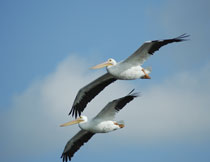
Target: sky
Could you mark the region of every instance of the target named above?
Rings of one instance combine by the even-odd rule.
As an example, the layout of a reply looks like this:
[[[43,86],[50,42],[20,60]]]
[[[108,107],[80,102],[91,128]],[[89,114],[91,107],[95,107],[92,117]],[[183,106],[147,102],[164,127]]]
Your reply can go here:
[[[79,131],[78,126],[62,128],[59,125],[73,119],[68,114],[78,90],[82,87],[106,72],[105,69],[97,70],[92,70],[88,68],[111,58],[120,61],[128,57],[144,42],[150,40],[173,38],[185,33],[190,35],[189,40],[184,42],[170,44],[163,47],[145,62],[143,67],[152,66],[151,80],[117,81],[109,86],[89,104],[83,113],[90,118],[95,116],[108,102],[126,95],[134,88],[136,92],[140,92],[140,96],[126,106],[117,116],[117,120],[125,120],[125,128],[106,134],[97,134],[74,155],[72,161],[119,161],[124,162],[131,161],[158,162],[210,162],[210,100],[210,58],[209,54],[210,48],[209,43],[210,31],[210,2],[206,0],[197,1],[193,0],[145,0],[139,1],[111,0],[103,1],[91,0],[87,1],[65,0],[60,1],[52,0],[33,0],[29,1],[25,0],[0,0],[0,7],[0,98],[0,161],[44,162],[48,161],[53,162],[61,161],[60,157],[67,141]]]

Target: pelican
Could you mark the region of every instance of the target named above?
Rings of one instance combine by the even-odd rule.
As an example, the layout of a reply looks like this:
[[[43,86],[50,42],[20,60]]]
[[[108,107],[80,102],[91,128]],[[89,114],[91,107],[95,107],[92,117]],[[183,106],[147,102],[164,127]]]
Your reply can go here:
[[[106,133],[120,129],[124,127],[125,126],[123,121],[116,121],[114,120],[116,113],[120,111],[125,105],[131,101],[136,97],[138,97],[138,93],[133,93],[133,89],[129,94],[121,98],[114,100],[110,102],[99,112],[97,116],[95,116],[92,120],[88,121],[88,118],[85,116],[81,116],[75,120],[68,122],[64,124],[60,125],[62,127],[75,124],[78,124],[81,129],[79,132],[68,141],[61,156],[62,159],[63,157],[63,162],[67,162],[68,160],[70,161],[73,156],[80,148],[84,143],[88,141],[91,137],[97,133]]]
[[[96,69],[106,67],[107,71],[107,73],[80,89],[75,99],[71,110],[69,114],[70,115],[75,116],[75,119],[78,115],[80,116],[87,104],[98,94],[107,86],[117,80],[124,80],[145,79],[150,79],[149,73],[151,73],[151,68],[145,68],[145,70],[142,66],[145,61],[158,50],[163,46],[174,42],[181,42],[187,40],[186,38],[190,35],[184,34],[183,34],[175,38],[162,40],[146,41],[148,42],[146,42],[130,56],[126,59],[125,60],[118,63],[113,59],[111,58],[107,61],[96,66],[92,67],[92,69]]]

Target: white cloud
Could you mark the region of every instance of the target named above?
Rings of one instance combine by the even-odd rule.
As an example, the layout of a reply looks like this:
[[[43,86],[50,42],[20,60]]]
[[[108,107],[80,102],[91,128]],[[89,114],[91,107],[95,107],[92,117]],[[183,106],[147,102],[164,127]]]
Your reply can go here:
[[[200,141],[208,139],[210,132],[210,117],[209,119],[210,110],[209,106],[210,102],[209,100],[210,96],[209,92],[210,90],[210,85],[209,87],[210,75],[206,72],[210,70],[210,66],[206,66],[203,70],[198,70],[196,76],[192,73],[184,72],[180,74],[176,74],[171,78],[166,79],[163,83],[151,86],[144,89],[142,97],[132,106],[134,110],[129,116],[128,122],[129,122],[128,128],[131,132],[135,132],[134,136],[139,136],[138,140],[148,140],[152,141],[177,140],[181,140]],[[135,131],[133,126],[136,126],[138,133]],[[134,118],[136,120],[131,120]],[[131,136],[134,134],[130,134]]]
[[[195,76],[193,73],[185,72],[175,75],[171,78],[166,78],[164,82],[146,87],[142,88],[132,82],[126,81],[117,81],[108,87],[90,103],[83,114],[93,117],[111,100],[124,96],[133,88],[140,89],[143,95],[132,102],[118,114],[118,119],[124,119],[127,127],[118,132],[112,133],[113,138],[118,137],[119,132],[124,141],[129,137],[133,137],[133,141],[143,142],[158,141],[167,139],[171,140],[182,139],[200,139],[205,140],[205,135],[209,135],[210,131],[210,120],[208,116],[210,112],[209,105],[209,84],[210,76],[208,72],[210,70],[210,66],[206,66],[202,70],[198,70]],[[35,82],[27,89],[22,93],[14,97],[14,103],[9,112],[5,114],[5,118],[1,119],[6,125],[3,127],[7,128],[7,138],[5,138],[6,148],[18,155],[31,154],[42,152],[54,148],[55,146],[60,148],[64,147],[65,142],[77,132],[78,128],[75,126],[71,128],[60,128],[59,125],[71,119],[68,114],[76,94],[80,88],[99,76],[102,73],[88,72],[87,61],[83,60],[82,63],[80,58],[70,56],[69,58],[60,63],[55,71],[41,80]],[[138,84],[143,84],[140,79]]]
[[[91,74],[87,69],[87,64],[79,58],[71,56],[59,64],[55,71],[41,80],[36,81],[31,85],[22,93],[15,96],[13,105],[9,112],[5,113],[1,123],[7,123],[3,127],[7,133],[4,137],[5,141],[4,152],[7,153],[14,152],[14,156],[33,154],[42,150],[47,150],[53,148],[56,146],[64,147],[65,142],[76,133],[78,129],[76,126],[72,128],[60,128],[59,125],[71,119],[68,114],[77,92],[83,86],[101,74]],[[119,84],[109,88],[112,93],[112,97],[105,92],[98,101],[96,97],[96,103],[90,103],[88,116],[94,116],[96,111],[100,111],[103,106],[109,101],[113,99],[113,95],[116,98],[121,94],[127,94],[126,88],[120,90],[121,84]],[[98,107],[98,102],[101,105]]]

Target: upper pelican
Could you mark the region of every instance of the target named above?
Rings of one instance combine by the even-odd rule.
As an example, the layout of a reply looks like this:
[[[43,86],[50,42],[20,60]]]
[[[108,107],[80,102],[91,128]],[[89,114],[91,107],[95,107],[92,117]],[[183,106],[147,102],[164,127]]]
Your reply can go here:
[[[115,116],[117,112],[118,112],[128,103],[138,96],[136,93],[132,94],[132,90],[127,96],[114,100],[108,103],[101,111],[98,115],[91,120],[89,122],[86,116],[81,116],[75,120],[66,123],[61,125],[62,126],[66,126],[78,123],[81,130],[73,137],[68,141],[66,145],[62,154],[61,158],[63,158],[63,162],[65,161],[66,162],[71,159],[76,151],[86,142],[96,133],[107,133],[124,127],[124,122],[122,121],[114,121]]]
[[[130,56],[126,59],[125,60],[118,63],[113,59],[111,58],[107,61],[101,64],[92,67],[92,69],[103,68],[101,67],[106,67],[107,71],[107,73],[80,89],[75,99],[71,110],[69,114],[69,116],[72,112],[72,116],[78,117],[77,116],[77,115],[81,115],[82,110],[83,111],[87,104],[89,102],[99,93],[107,86],[118,79],[124,80],[143,79],[150,79],[149,73],[151,72],[151,68],[142,68],[141,66],[153,53],[161,48],[161,47],[170,43],[177,42],[185,41],[186,39],[189,35],[184,34],[175,38],[162,40],[147,41],[138,49]]]

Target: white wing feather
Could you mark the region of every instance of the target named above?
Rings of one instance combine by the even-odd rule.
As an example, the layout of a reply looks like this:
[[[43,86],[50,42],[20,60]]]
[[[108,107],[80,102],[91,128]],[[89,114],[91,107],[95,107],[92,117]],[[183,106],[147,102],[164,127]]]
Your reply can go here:
[[[160,49],[161,47],[170,43],[177,42],[185,41],[186,40],[185,38],[190,36],[186,34],[185,34],[183,34],[175,38],[170,39],[160,40],[148,41],[146,42],[130,56],[125,60],[122,62],[120,63],[132,66],[141,66],[150,56],[154,54],[154,52]]]
[[[138,97],[138,94],[136,93],[132,93],[134,94],[130,94],[126,96],[112,101],[108,103],[94,119],[95,120],[114,120],[116,113],[120,111],[125,105],[131,101],[136,97]]]

